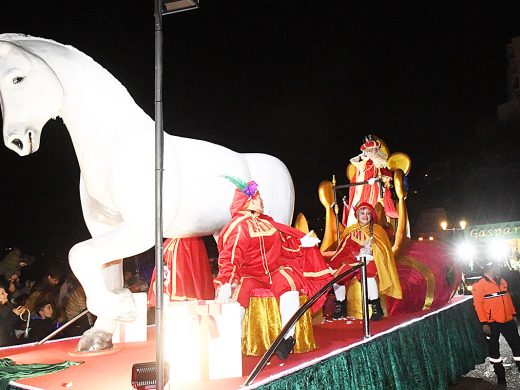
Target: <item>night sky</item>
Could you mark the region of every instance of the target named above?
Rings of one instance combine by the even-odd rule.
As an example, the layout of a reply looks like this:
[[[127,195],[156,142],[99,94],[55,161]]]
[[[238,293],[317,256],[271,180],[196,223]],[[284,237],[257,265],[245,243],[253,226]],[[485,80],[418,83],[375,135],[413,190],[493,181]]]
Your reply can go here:
[[[241,152],[264,152],[284,160],[293,177],[296,190],[296,212],[303,211],[316,231],[324,212],[317,195],[318,183],[335,175],[342,184],[348,159],[356,155],[363,136],[374,133],[386,141],[391,151],[404,151],[412,158],[409,201],[412,224],[424,208],[445,207],[452,218],[466,217],[471,224],[520,219],[518,199],[520,178],[517,153],[520,143],[519,127],[498,128],[494,122],[497,105],[507,100],[505,44],[520,33],[520,2],[399,2],[306,1],[202,0],[198,10],[164,17],[164,127],[170,133],[214,142]],[[19,0],[0,3],[0,31],[24,33],[68,43],[94,58],[124,84],[139,105],[153,117],[154,108],[154,34],[153,1],[49,1]],[[78,191],[79,170],[70,139],[60,120],[48,123],[43,132],[40,151],[22,159],[4,146],[0,147],[0,243],[4,246],[19,245],[27,251],[66,253],[73,244],[89,237],[81,215]]]

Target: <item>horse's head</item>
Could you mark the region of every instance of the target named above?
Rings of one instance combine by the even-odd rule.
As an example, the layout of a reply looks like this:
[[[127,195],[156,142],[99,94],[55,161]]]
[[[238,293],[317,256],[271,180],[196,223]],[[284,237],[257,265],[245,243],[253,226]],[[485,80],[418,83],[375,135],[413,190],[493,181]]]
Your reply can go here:
[[[5,41],[0,39],[0,106],[2,110],[3,122],[3,136],[5,145],[21,156],[29,155],[39,149],[41,130],[47,121],[58,116],[62,107],[64,95],[63,88],[55,73],[42,58],[26,50],[16,42]]]

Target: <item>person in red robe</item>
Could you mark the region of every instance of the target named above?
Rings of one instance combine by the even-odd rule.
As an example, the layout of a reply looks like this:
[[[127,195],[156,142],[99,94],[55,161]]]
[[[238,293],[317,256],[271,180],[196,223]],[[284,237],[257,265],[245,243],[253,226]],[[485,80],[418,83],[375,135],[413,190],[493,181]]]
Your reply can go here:
[[[355,168],[355,173],[349,182],[354,183],[368,182],[367,184],[354,186],[349,187],[349,204],[345,205],[342,222],[344,226],[350,226],[356,222],[354,206],[364,202],[371,204],[374,208],[380,202],[383,206],[387,216],[393,218],[397,218],[397,214],[390,190],[389,185],[393,175],[389,168],[387,163],[388,155],[382,148],[380,140],[376,136],[368,135],[360,148],[361,153],[357,156],[353,157],[350,162]]]
[[[164,270],[164,290],[169,296],[171,301],[178,300],[209,300],[214,299],[213,277],[211,273],[210,264],[204,242],[201,237],[192,237],[188,238],[170,238],[165,241],[163,246]],[[148,300],[150,305],[154,306],[156,302],[155,289],[156,270],[154,269],[150,285],[148,296]]]
[[[267,288],[279,299],[282,325],[283,327],[300,307],[299,294],[311,296],[332,279],[332,274],[316,245],[320,241],[289,226],[277,222],[263,213],[263,202],[255,182],[244,183],[233,179],[234,184],[238,186],[230,210],[232,219],[221,231],[218,242],[219,256],[218,262],[219,272],[214,281],[218,302],[238,301],[244,311],[248,307],[252,289]],[[275,352],[278,357],[285,360],[293,348],[295,343],[293,326]],[[326,297],[325,296],[313,306],[314,310],[319,309]]]

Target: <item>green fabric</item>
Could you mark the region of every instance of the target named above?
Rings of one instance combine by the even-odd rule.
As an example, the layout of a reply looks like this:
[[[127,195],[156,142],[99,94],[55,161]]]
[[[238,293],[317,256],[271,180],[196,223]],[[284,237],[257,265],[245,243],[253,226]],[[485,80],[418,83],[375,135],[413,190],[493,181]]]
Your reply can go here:
[[[451,308],[420,320],[388,334],[375,338],[371,341],[312,366],[259,387],[264,390],[276,390],[280,389],[303,390],[341,389],[364,390],[394,389],[398,390],[445,389],[450,384],[456,383],[461,376],[473,369],[475,365],[484,362],[487,355],[487,343],[470,299]]]
[[[6,358],[0,358],[0,390],[5,390],[9,387],[9,382],[17,379],[34,377],[43,375],[63,370],[69,367],[81,364],[84,362],[63,361],[65,362],[51,364],[41,364],[37,363],[31,364],[16,364],[12,359]]]

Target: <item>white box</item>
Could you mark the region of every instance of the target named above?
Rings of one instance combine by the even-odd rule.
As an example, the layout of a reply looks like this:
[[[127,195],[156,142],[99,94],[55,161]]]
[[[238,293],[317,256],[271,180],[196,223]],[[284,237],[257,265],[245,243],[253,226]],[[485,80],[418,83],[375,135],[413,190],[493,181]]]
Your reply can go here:
[[[242,377],[241,329],[240,308],[239,303],[218,304],[213,301],[184,301],[182,302],[171,302],[168,306],[165,316],[165,356],[170,368],[169,377],[171,382],[191,382],[204,380],[237,377]]]

